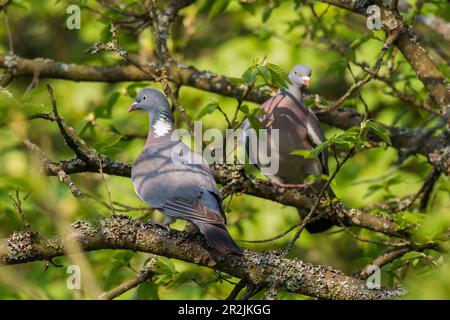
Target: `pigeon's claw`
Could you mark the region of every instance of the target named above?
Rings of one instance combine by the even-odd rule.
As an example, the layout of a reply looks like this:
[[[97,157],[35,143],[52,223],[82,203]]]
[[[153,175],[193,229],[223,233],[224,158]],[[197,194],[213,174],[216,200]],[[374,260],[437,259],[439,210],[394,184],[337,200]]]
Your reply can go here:
[[[278,188],[295,188],[304,189],[311,188],[313,184],[314,183],[310,183],[294,184],[288,184],[276,182],[271,182]]]
[[[170,224],[173,222],[169,222],[169,224],[166,219],[163,223],[154,220],[152,219],[151,219],[147,221],[146,224],[151,225],[155,225],[165,229],[165,230],[170,231]]]

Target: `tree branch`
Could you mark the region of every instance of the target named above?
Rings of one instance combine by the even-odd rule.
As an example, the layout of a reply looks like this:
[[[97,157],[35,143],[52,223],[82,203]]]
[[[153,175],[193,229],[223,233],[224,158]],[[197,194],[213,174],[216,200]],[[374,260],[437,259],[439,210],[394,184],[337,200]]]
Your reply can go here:
[[[239,171],[227,166],[215,166],[211,168],[218,183],[232,188],[234,193],[244,193],[269,200],[275,201],[285,205],[308,209],[312,207],[314,203],[314,198],[294,188],[280,188],[276,187],[268,181],[259,179],[249,176],[242,170]],[[324,216],[331,216],[336,213],[340,220],[348,226],[357,226],[396,237],[404,237],[409,236],[407,232],[399,229],[391,219],[380,215],[372,215],[365,212],[361,209],[352,209],[336,206],[331,207],[322,205],[319,209]],[[99,172],[99,161],[94,161],[87,163],[78,158],[66,159],[57,163],[67,174],[71,174],[85,172]],[[103,172],[107,174],[126,177],[131,177],[131,164],[113,160],[104,154],[98,154],[101,160]],[[48,175],[55,175],[45,162],[44,165],[44,172]]]
[[[145,282],[153,277],[155,273],[154,272],[155,266],[153,262],[151,264],[142,269],[137,276],[122,283],[116,287],[106,292],[103,292],[97,299],[104,300],[111,300],[136,287],[142,283]]]
[[[398,32],[399,36],[395,44],[402,53],[430,94],[431,97],[438,106],[440,113],[445,115],[448,111],[450,107],[450,86],[447,80],[437,68],[412,31],[402,20],[396,8],[392,8],[385,6],[381,0],[374,2],[380,7],[382,16],[383,28],[388,34]],[[323,2],[328,3],[359,14],[366,15],[367,7],[373,3],[366,1],[350,0],[352,1],[340,0],[320,0]]]
[[[27,59],[14,56],[14,76],[33,75],[35,68],[40,69],[40,78],[53,78],[80,81],[118,82],[123,81],[153,81],[158,79],[160,73],[156,64],[152,63],[142,66],[145,72],[133,65],[100,66],[69,64],[41,58],[33,59]],[[202,90],[232,97],[239,97],[243,95],[244,91],[231,82],[227,77],[180,64],[172,61],[167,63],[166,71],[168,79],[177,84],[190,86]],[[393,147],[400,149],[415,149],[412,154],[419,153],[427,157],[439,145],[440,138],[427,136],[420,130],[387,126],[393,142]],[[334,110],[327,110],[315,108],[316,113],[320,121],[344,130],[360,124],[365,118],[352,109],[338,108]],[[246,100],[261,104],[270,97],[265,91],[253,90],[246,95]],[[0,55],[0,68],[9,68],[11,55]],[[381,141],[376,137],[372,137],[376,141]]]
[[[367,288],[365,282],[348,276],[330,267],[325,267],[308,263],[295,259],[281,259],[278,252],[266,252],[260,253],[248,250],[241,256],[231,255],[222,255],[211,249],[206,250],[203,237],[199,236],[193,239],[188,233],[173,230],[167,231],[157,226],[145,224],[125,216],[114,216],[102,220],[98,226],[86,221],[79,221],[73,224],[71,230],[67,230],[66,237],[79,243],[83,250],[88,251],[104,249],[123,249],[150,253],[193,263],[227,273],[262,288],[269,288],[276,284],[279,290],[302,294],[323,299],[389,299],[398,297],[404,294],[404,289],[389,289],[373,290]],[[38,238],[27,232],[23,231],[14,234],[7,239],[0,241],[0,265],[15,264],[41,260],[48,260],[58,256],[64,255],[64,247],[65,239],[57,238]]]

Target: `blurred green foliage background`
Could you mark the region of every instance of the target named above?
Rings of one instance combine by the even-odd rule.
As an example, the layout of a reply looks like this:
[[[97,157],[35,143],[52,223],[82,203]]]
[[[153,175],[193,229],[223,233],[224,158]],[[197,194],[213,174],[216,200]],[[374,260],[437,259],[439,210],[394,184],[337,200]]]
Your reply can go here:
[[[96,149],[118,160],[132,162],[143,147],[144,139],[124,139],[127,134],[146,135],[148,118],[142,114],[126,114],[137,85],[159,87],[157,83],[96,83],[41,79],[35,88],[26,91],[33,77],[19,77],[0,93],[0,239],[24,227],[9,197],[19,188],[21,196],[28,196],[21,205],[33,230],[48,235],[57,235],[61,230],[61,221],[92,220],[113,214],[97,200],[109,202],[105,186],[100,174],[85,173],[72,176],[76,186],[94,198],[83,203],[74,198],[66,186],[55,177],[45,177],[41,171],[41,160],[21,143],[21,137],[25,136],[42,148],[52,160],[68,159],[74,155],[64,142],[55,123],[41,119],[27,120],[29,115],[52,112],[45,84],[50,83],[54,89],[60,114]],[[320,36],[320,28],[309,7],[301,1],[216,1],[202,0],[182,10],[173,28],[169,48],[177,59],[188,65],[233,77],[240,77],[253,61],[264,57],[288,71],[296,63],[308,64],[313,70],[309,92],[318,94],[332,101],[340,97],[354,81],[347,68],[348,59],[329,49]],[[92,9],[104,11],[114,18],[114,12],[108,12],[95,1],[82,1],[81,30],[69,30],[65,27],[66,9],[71,1],[14,1],[7,11],[15,54],[28,58],[44,57],[69,63],[108,65],[122,62],[119,56],[110,52],[86,56],[83,51],[96,42],[110,40],[109,20],[102,18]],[[341,170],[332,186],[339,199],[350,207],[362,208],[380,202],[414,193],[419,190],[431,167],[423,156],[412,156],[398,166],[396,149],[380,146],[359,151]],[[231,290],[236,280],[208,269],[166,258],[158,258],[157,276],[153,280],[125,293],[119,299],[224,299]],[[72,260],[62,256],[53,260],[59,267],[40,262],[0,267],[0,299],[61,299],[90,298],[87,292],[66,288],[66,269]],[[389,248],[357,240],[343,228],[335,227],[330,231],[315,236],[304,232],[290,256],[315,263],[333,266],[348,274],[355,273]],[[382,284],[391,286],[401,283],[411,290],[407,298],[450,298],[450,268],[447,255],[430,250],[398,259],[382,268]],[[257,240],[272,237],[298,222],[296,209],[242,194],[223,201],[228,210],[228,228],[235,239]],[[348,46],[359,40],[350,51],[357,60],[373,63],[382,45],[383,32],[366,30],[365,19],[315,1],[314,8],[320,14],[327,10],[321,21],[332,33],[335,40]],[[442,176],[436,183],[427,211],[403,211],[392,217],[400,224],[414,225],[414,235],[419,241],[438,240],[446,247],[450,219],[449,178]],[[382,123],[415,128],[431,128],[438,122],[426,112],[409,107],[387,93],[387,88],[380,82],[372,81],[360,90],[373,116]],[[89,268],[82,270],[90,273],[101,291],[109,290],[134,275],[148,258],[149,254],[120,251],[103,250],[86,254]],[[182,86],[179,97],[189,116],[194,119],[208,102],[217,101],[231,118],[236,104],[235,99]],[[105,176],[113,200],[136,209],[124,213],[137,218],[145,212],[145,205],[136,196],[130,179],[113,176]],[[119,44],[142,59],[152,59],[152,32],[148,28],[138,34],[119,29]],[[424,87],[398,52],[395,61],[399,65],[397,83],[407,83],[416,90],[418,101],[425,98]],[[450,7],[447,1],[426,1],[420,13],[438,16],[449,21]],[[294,233],[281,239],[263,244],[239,243],[244,247],[260,251],[285,248]],[[226,122],[218,111],[202,118],[204,128],[226,129]],[[9,51],[8,38],[3,16],[0,12],[0,53]],[[365,230],[351,228],[360,237],[378,241],[387,237]],[[347,100],[344,106],[364,112],[364,106],[356,96]],[[425,28],[423,33],[448,51],[450,45]],[[280,293],[279,299],[310,299],[299,295]],[[327,137],[341,131],[322,125]],[[440,61],[439,67],[448,77],[449,65]],[[185,223],[177,222],[173,228],[182,229]],[[364,74],[354,67],[357,77]],[[177,117],[177,126],[185,126]],[[334,168],[334,160],[330,158],[330,167]],[[252,109],[258,105],[247,103]],[[405,18],[413,12],[404,12]]]

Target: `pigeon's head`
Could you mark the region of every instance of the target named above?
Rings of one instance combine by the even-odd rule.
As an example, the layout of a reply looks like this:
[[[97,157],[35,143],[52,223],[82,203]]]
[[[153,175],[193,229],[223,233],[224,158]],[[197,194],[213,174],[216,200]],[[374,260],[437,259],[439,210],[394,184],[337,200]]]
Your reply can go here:
[[[289,77],[293,84],[297,85],[300,88],[304,86],[306,86],[308,89],[310,84],[311,70],[308,66],[300,64],[293,67],[289,74]]]
[[[167,100],[164,94],[160,91],[152,88],[147,88],[149,89],[144,89],[140,91],[137,95],[133,104],[129,107],[128,112],[131,112],[138,109],[143,110],[152,114],[155,110],[164,109],[170,108]]]

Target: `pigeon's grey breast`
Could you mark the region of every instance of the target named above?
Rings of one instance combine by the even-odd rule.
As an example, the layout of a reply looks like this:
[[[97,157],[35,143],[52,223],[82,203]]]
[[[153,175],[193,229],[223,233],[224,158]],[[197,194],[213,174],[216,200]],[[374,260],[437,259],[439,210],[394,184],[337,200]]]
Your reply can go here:
[[[168,143],[153,144],[147,145],[138,157],[132,168],[132,179],[136,192],[141,199],[155,208],[160,208],[164,206],[167,201],[178,198],[193,199],[209,198],[203,193],[211,193],[215,195],[220,199],[219,192],[215,183],[214,178],[208,166],[201,156],[193,152],[182,141],[172,141]],[[220,209],[217,202],[205,200],[205,205],[219,213]]]

